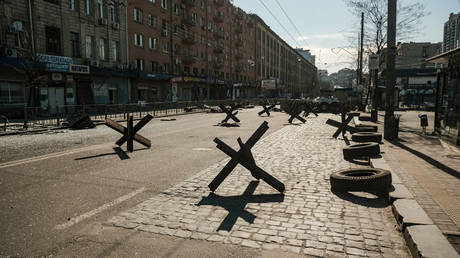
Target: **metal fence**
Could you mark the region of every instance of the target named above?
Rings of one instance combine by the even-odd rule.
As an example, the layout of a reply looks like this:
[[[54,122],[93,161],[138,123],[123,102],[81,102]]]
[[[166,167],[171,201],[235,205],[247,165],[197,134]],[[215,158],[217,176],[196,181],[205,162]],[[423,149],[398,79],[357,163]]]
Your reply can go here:
[[[245,99],[243,100],[227,100],[205,101],[181,102],[162,102],[131,104],[105,104],[83,105],[68,105],[55,107],[52,112],[44,110],[39,107],[27,107],[27,114],[24,119],[17,119],[10,121],[10,124],[15,124],[19,126],[27,125],[27,128],[54,127],[60,127],[65,126],[68,118],[75,114],[83,113],[89,115],[93,122],[104,121],[108,118],[114,120],[121,121],[126,120],[128,115],[132,115],[135,119],[139,119],[148,114],[154,117],[160,117],[202,112],[210,110],[210,107],[215,107],[221,104],[228,105],[233,104],[242,106],[247,105],[258,105],[267,100],[255,99]],[[272,102],[277,100],[268,100]]]

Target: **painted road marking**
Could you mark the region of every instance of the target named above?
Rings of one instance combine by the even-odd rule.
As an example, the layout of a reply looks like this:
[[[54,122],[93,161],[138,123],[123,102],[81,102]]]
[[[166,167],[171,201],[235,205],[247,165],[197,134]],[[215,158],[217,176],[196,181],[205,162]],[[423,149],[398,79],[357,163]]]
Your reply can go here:
[[[146,190],[144,186],[126,195],[120,197],[93,210],[73,218],[71,218],[68,222],[61,224],[57,225],[54,229],[58,230],[62,230],[72,226],[101,212],[110,208],[111,207],[116,205],[131,198],[140,193]]]

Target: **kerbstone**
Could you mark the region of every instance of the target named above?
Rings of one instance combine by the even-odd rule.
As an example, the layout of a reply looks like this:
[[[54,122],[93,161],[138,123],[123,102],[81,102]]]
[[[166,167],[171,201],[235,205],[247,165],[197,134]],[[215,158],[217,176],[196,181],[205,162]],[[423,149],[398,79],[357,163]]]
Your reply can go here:
[[[442,258],[446,257],[455,258],[459,258],[460,256],[456,251],[450,244],[442,233],[435,225],[418,225],[414,226],[408,226],[404,232],[404,236],[413,255],[417,257],[436,258]]]
[[[395,216],[399,226],[402,231],[408,226],[413,225],[430,225],[434,223],[428,216],[423,209],[415,200],[407,199],[400,199],[393,202],[393,212]]]

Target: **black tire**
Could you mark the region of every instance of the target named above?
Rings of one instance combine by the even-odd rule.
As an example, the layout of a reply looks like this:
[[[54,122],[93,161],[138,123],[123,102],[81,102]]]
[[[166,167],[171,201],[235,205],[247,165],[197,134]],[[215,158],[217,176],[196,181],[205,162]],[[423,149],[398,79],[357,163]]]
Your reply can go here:
[[[329,107],[330,106],[326,103],[321,103],[320,106],[320,111],[324,113],[328,111]]]
[[[365,115],[360,115],[359,118],[360,121],[371,121],[371,116]]]
[[[358,158],[367,157],[371,157],[376,156],[380,154],[380,147],[378,143],[364,143],[360,144],[356,144],[348,146],[343,148],[343,155],[345,160],[350,160]]]
[[[362,132],[376,132],[378,131],[378,127],[376,126],[356,126],[355,128],[357,133]]]
[[[352,169],[342,170],[334,173],[330,175],[331,190],[340,191],[355,191],[378,192],[384,192],[388,190],[392,183],[392,179],[390,171],[385,170],[381,169],[371,168],[358,168],[356,169]]]
[[[382,140],[382,135],[381,133],[367,132],[358,132],[360,133],[356,133],[352,134],[352,140],[356,142],[373,142],[380,143]]]

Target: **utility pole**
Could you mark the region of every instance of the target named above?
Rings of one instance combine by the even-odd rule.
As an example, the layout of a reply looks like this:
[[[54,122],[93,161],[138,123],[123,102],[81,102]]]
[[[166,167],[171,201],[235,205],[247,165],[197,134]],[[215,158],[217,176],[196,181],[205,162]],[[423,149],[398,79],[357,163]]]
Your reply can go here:
[[[358,84],[360,84],[360,86],[363,82],[363,56],[364,48],[363,44],[364,38],[364,12],[362,12],[361,17],[361,25],[360,44],[360,60],[359,69],[360,69],[359,73]]]
[[[384,127],[384,139],[391,140],[395,139],[396,134],[395,130],[394,103],[394,96],[395,74],[396,35],[396,20],[397,0],[388,0],[388,24],[387,35],[386,72],[386,107]]]

